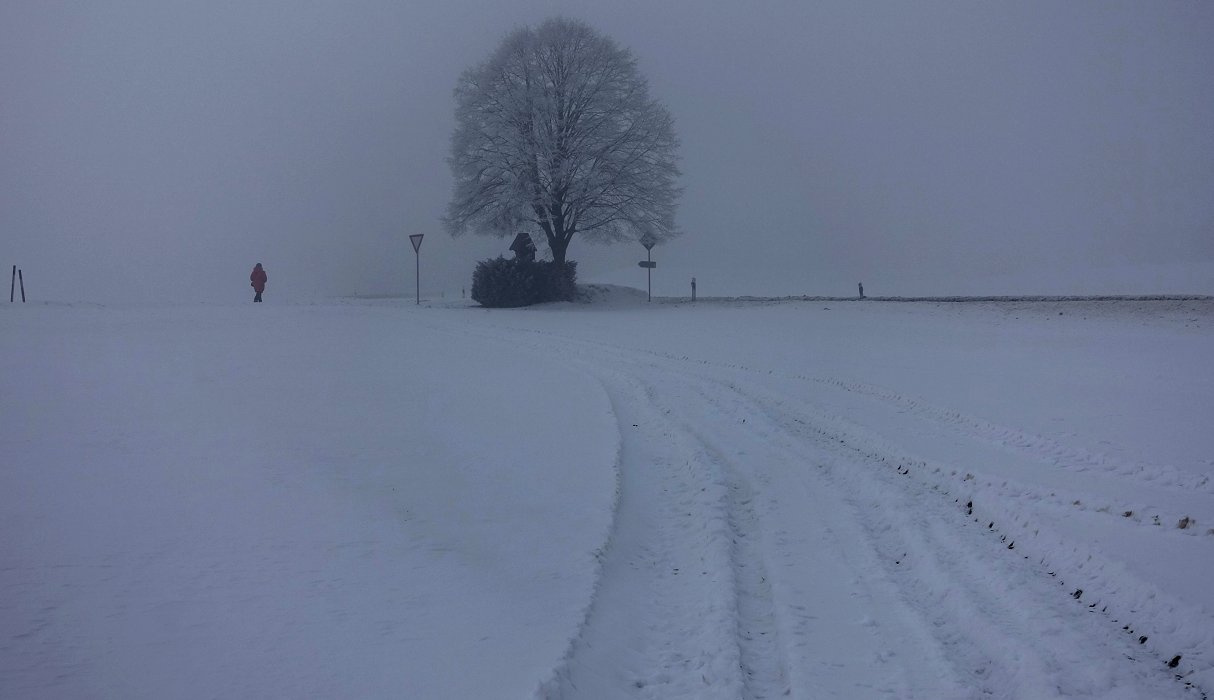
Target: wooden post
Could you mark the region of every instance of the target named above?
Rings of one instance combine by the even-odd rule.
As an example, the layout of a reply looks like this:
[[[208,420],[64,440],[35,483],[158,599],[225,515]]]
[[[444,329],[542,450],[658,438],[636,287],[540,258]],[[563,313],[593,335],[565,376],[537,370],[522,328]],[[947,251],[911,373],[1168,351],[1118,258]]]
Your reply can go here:
[[[17,271],[17,266],[13,264],[12,271],[12,278],[10,284],[10,303],[13,303],[14,299],[15,286]]]
[[[18,277],[20,285],[22,300],[23,303],[26,303],[26,298],[23,281],[23,275],[21,270],[19,268],[18,273]]]
[[[696,301],[696,296],[697,288],[696,278],[692,276],[691,281],[691,293],[692,291],[691,299],[693,302]]]

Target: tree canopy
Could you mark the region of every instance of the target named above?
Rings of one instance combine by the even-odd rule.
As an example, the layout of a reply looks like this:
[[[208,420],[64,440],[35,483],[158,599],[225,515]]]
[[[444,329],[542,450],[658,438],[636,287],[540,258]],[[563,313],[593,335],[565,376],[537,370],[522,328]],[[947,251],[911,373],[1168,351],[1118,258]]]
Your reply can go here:
[[[674,219],[678,195],[676,154],[678,143],[669,111],[652,97],[631,53],[582,22],[561,17],[512,32],[488,59],[461,74],[456,90],[456,122],[449,161],[454,178],[454,192],[443,224],[453,236],[468,232],[501,236],[542,232],[555,262],[564,263],[568,245],[576,234],[596,243],[635,240],[648,233],[661,242],[678,234]]]

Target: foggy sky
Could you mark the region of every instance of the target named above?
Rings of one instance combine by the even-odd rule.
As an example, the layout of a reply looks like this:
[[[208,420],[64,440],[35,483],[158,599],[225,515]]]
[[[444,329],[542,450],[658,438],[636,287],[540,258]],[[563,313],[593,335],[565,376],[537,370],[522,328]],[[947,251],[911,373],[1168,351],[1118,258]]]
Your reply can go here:
[[[21,265],[32,297],[59,300],[238,300],[250,295],[247,273],[260,260],[270,274],[267,302],[356,294],[412,293],[414,260],[407,235],[422,232],[422,294],[459,296],[477,260],[505,252],[509,239],[448,237],[439,222],[451,192],[446,155],[453,124],[452,90],[461,71],[485,58],[511,29],[559,14],[581,19],[634,52],[655,96],[671,109],[680,138],[684,193],[677,219],[684,236],[655,250],[655,294],[686,294],[693,274],[702,294],[852,294],[861,280],[869,294],[1214,292],[1214,5],[1203,2],[660,2],[460,1],[211,2],[9,0],[0,4],[0,269]],[[568,254],[581,265],[581,280],[645,285],[640,245],[594,246],[575,238]]]

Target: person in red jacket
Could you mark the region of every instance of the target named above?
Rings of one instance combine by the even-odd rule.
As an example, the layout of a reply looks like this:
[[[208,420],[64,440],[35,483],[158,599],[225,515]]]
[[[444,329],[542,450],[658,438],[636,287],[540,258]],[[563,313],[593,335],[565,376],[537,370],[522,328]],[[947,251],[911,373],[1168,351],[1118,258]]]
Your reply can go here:
[[[257,263],[254,268],[250,276],[251,286],[254,288],[255,294],[254,302],[262,302],[262,297],[268,277],[261,263]]]

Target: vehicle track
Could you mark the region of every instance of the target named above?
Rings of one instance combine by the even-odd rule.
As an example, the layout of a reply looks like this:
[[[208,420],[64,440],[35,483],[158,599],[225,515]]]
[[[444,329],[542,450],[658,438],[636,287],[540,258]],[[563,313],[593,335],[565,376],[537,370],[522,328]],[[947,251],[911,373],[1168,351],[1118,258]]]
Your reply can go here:
[[[918,612],[954,664],[959,675],[985,697],[1049,697],[1055,694],[1077,696],[1096,686],[1095,696],[1160,697],[1185,696],[1192,690],[1174,681],[1150,654],[1145,654],[1087,606],[1077,605],[1056,590],[1061,583],[1030,564],[997,533],[961,517],[946,494],[911,477],[908,470],[890,468],[896,459],[841,431],[832,421],[820,424],[814,417],[816,409],[751,386],[730,385],[738,397],[724,406],[750,402],[748,413],[770,423],[766,436],[798,455],[821,454],[816,488],[832,491],[849,505],[854,522],[860,523],[873,550],[879,554],[884,570],[897,585],[900,598]],[[1049,611],[1048,617],[1026,617],[1025,611]]]
[[[600,584],[585,624],[569,655],[552,682],[541,689],[541,698],[675,698],[679,697],[736,698],[745,696],[740,647],[733,635],[721,632],[738,626],[727,484],[713,463],[699,452],[697,443],[670,421],[652,399],[651,389],[631,377],[599,370],[621,425],[620,493],[615,532],[604,554]]]
[[[598,594],[572,653],[544,697],[957,697],[1054,697],[1094,692],[1097,697],[1192,697],[1188,690],[1092,610],[1073,603],[1041,566],[1005,545],[1006,535],[973,522],[949,491],[955,484],[891,444],[817,405],[812,387],[823,384],[532,331],[501,328],[483,336],[560,354],[604,383],[624,434],[616,534],[607,550]],[[968,437],[989,443],[992,433],[983,429]],[[890,404],[877,390],[862,395]],[[918,411],[918,417],[937,421],[934,411]],[[608,667],[626,658],[625,669]],[[962,433],[966,422],[951,421]],[[1049,613],[1034,619],[1025,612]]]

